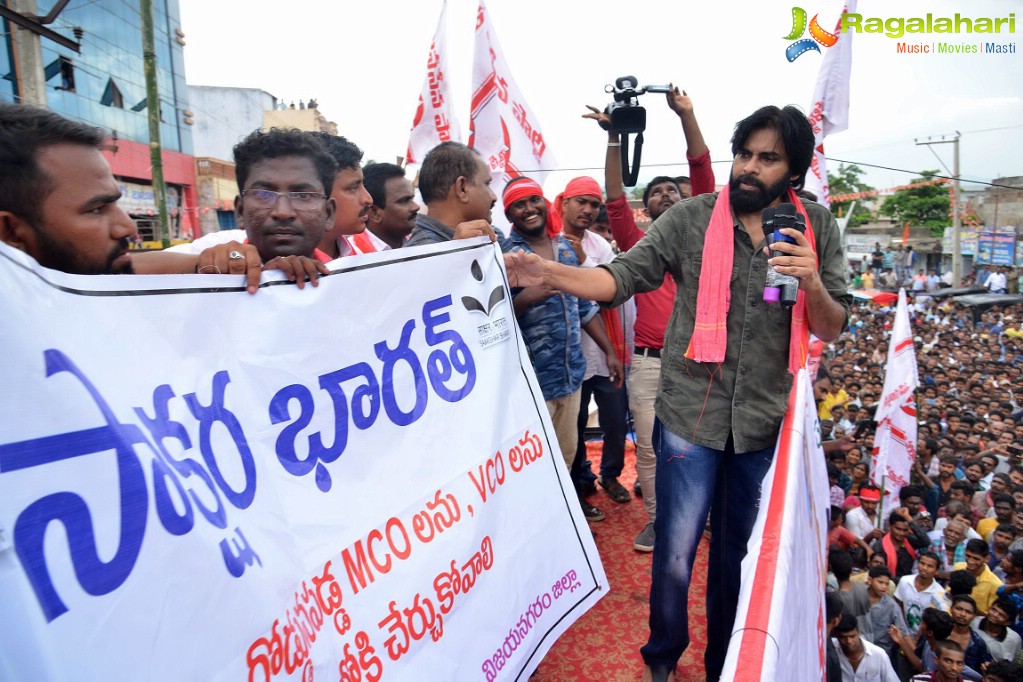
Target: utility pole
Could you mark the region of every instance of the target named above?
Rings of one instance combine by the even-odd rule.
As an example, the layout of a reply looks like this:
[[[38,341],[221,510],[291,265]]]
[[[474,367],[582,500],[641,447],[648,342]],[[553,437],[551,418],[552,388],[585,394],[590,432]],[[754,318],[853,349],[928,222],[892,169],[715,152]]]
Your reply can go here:
[[[953,144],[953,188],[952,209],[953,224],[952,241],[952,262],[953,286],[959,286],[962,280],[961,229],[961,222],[959,206],[960,196],[960,176],[959,143],[961,135],[959,131],[955,131],[954,136],[944,136],[935,140],[928,138],[924,141],[916,141],[916,145]]]
[[[140,0],[140,10],[143,34],[144,71],[146,87],[152,173],[152,183],[159,221],[159,235],[164,249],[170,247],[169,232],[169,222],[162,159],[162,150],[160,140],[160,109],[156,68],[156,59],[152,0]]]

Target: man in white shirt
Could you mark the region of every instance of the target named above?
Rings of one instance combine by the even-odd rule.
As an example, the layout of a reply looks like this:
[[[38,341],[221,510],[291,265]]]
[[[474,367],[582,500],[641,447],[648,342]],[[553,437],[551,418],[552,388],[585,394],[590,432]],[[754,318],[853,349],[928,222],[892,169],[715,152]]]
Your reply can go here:
[[[994,267],[986,280],[985,285],[990,293],[999,294],[1004,294],[1007,290],[1007,279],[1003,267]]]
[[[880,501],[880,490],[872,485],[865,485],[860,488],[859,494],[860,506],[849,510],[846,515],[846,528],[855,535],[869,544],[884,535],[884,531],[879,528],[877,509]]]
[[[832,641],[832,646],[838,646],[839,660],[843,682],[897,682],[899,679],[893,668],[888,654],[881,648],[867,641],[860,635],[855,618],[849,614],[843,614],[842,618],[832,631],[835,637]]]
[[[944,610],[948,607],[944,589],[934,578],[939,568],[939,559],[932,551],[919,554],[917,566],[918,573],[904,576],[900,581],[893,596],[902,606],[906,622],[912,631],[916,631],[919,627],[924,610],[930,606]]]
[[[615,502],[626,503],[631,499],[629,492],[618,480],[624,467],[627,404],[627,396],[623,385],[616,381],[615,370],[609,368],[606,354],[589,335],[582,335],[581,343],[587,366],[583,381],[578,426],[577,452],[572,468],[572,481],[579,481],[586,461],[586,445],[584,435],[587,426],[591,395],[597,405],[599,425],[603,434],[602,452],[598,482]],[[554,210],[560,212],[564,235],[577,251],[581,248],[585,256],[581,267],[594,267],[611,262],[616,256],[607,241],[589,229],[595,223],[602,201],[601,187],[593,178],[579,177],[569,182],[564,192],[555,199]],[[611,313],[617,321],[613,331],[609,314],[603,316],[611,343],[622,342],[619,359],[624,367],[626,360],[622,325],[617,313]]]
[[[420,207],[415,200],[415,191],[403,168],[392,163],[372,163],[363,168],[364,186],[372,198],[373,203],[369,208],[367,228],[364,232],[351,235],[348,239],[357,253],[368,253],[400,248],[415,226]]]

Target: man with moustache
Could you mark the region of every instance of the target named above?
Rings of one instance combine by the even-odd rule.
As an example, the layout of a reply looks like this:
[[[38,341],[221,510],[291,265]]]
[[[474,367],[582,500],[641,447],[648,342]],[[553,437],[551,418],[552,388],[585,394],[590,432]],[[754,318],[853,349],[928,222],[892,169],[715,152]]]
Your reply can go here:
[[[607,335],[596,305],[589,301],[546,286],[535,286],[513,291],[515,312],[555,429],[565,462],[571,473],[577,454],[578,440],[577,419],[580,412],[582,388],[589,361],[582,351],[582,329],[592,339],[607,368],[612,389],[620,390],[623,383],[623,368]],[[549,224],[549,207],[540,187],[535,181],[523,176],[510,180],[503,193],[505,212],[514,229],[507,241],[508,248],[521,250],[573,267],[579,267],[579,260],[568,240]],[[588,521],[604,520],[603,512],[585,501],[580,493],[579,502]],[[578,490],[580,470],[576,466],[573,478]],[[599,192],[599,188],[587,187],[586,192]]]
[[[660,380],[661,358],[666,328],[674,305],[676,286],[673,277],[668,273],[659,289],[635,295],[636,314],[634,351],[628,378],[628,400],[635,424],[637,484],[649,519],[634,541],[633,550],[652,553],[654,544],[654,522],[656,518],[655,459],[652,437],[655,414],[654,406]],[[695,115],[692,100],[686,93],[673,86],[666,96],[668,107],[679,116],[687,146],[686,153],[691,178],[687,185],[667,176],[657,176],[648,183],[643,195],[643,203],[651,219],[655,220],[677,202],[692,196],[714,191],[715,184],[710,155]],[[589,106],[591,112],[583,117],[595,120],[608,133],[605,166],[605,188],[610,229],[621,251],[629,251],[645,234],[638,228],[626,195],[622,177],[620,135],[610,129],[610,117],[595,107]]]
[[[372,199],[364,187],[361,165],[362,150],[342,136],[275,128],[268,131],[254,131],[234,148],[236,174],[241,192],[235,203],[239,223],[244,229],[222,231],[203,236],[189,244],[172,247],[159,254],[144,254],[140,260],[158,263],[150,267],[151,272],[168,272],[168,263],[174,272],[245,274],[248,292],[257,292],[261,270],[269,268],[281,269],[302,288],[306,277],[316,286],[318,276],[328,271],[323,264],[355,252],[345,236],[364,231]],[[328,201],[294,207],[292,201],[278,197],[274,203],[269,222],[284,232],[302,224],[309,214],[330,208],[328,222],[316,230],[317,242],[299,249],[300,253],[286,253],[289,247],[258,248],[251,234],[250,222],[256,220],[264,224],[263,206],[255,206],[256,211],[250,211],[246,223],[245,206],[252,206],[258,187],[252,188],[253,196],[246,201],[246,183],[251,168],[278,159],[304,159],[315,167],[319,180],[329,191]],[[198,258],[192,270],[187,260],[183,267],[165,259],[171,254],[187,254]],[[324,175],[328,165],[334,170]]]
[[[737,124],[732,139],[733,163],[729,185],[721,192],[677,203],[660,216],[641,241],[612,263],[594,268],[572,268],[532,254],[508,253],[505,258],[512,286],[545,286],[614,307],[638,292],[659,288],[668,272],[679,284],[674,310],[666,333],[654,430],[658,507],[650,600],[650,638],[641,651],[647,666],[644,679],[667,680],[689,642],[687,602],[691,570],[709,512],[711,525],[708,596],[708,643],[705,660],[708,681],[719,678],[734,621],[740,583],[740,567],[759,504],[761,482],[771,463],[792,380],[790,369],[801,361],[810,331],[825,341],[835,339],[845,326],[850,302],[838,227],[830,212],[815,203],[801,203],[793,191],[801,188],[813,154],[813,131],[805,115],[793,107],[763,107]],[[796,241],[772,246],[783,255],[769,257],[761,217],[762,210],[785,200],[797,205],[807,220],[807,235],[787,227],[782,233]],[[792,311],[763,301],[767,265],[798,279],[801,296]]]
[[[372,198],[372,204],[369,208],[367,228],[365,232],[353,235],[350,239],[354,248],[361,253],[367,253],[400,248],[414,227],[418,216],[419,206],[414,199],[414,189],[403,168],[392,163],[372,163],[364,168],[365,187]]]
[[[461,143],[451,141],[442,143],[428,152],[424,159],[419,175],[419,190],[427,209],[427,215],[420,214],[406,244],[410,247],[484,235],[497,238],[490,224],[492,208],[496,202],[496,196],[491,188],[492,176],[489,168],[477,151]]]
[[[132,273],[133,265],[128,249],[136,230],[134,221],[116,205],[121,193],[99,148],[105,136],[101,129],[68,120],[47,110],[25,105],[0,104],[0,240],[26,253],[45,267],[73,274],[107,274]]]

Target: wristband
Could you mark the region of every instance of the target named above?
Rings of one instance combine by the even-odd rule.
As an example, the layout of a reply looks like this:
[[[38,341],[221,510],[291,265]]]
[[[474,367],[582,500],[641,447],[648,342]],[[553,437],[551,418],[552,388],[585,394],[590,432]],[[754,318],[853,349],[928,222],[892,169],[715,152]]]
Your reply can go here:
[[[609,147],[620,147],[622,143],[618,142],[608,142],[607,145]]]

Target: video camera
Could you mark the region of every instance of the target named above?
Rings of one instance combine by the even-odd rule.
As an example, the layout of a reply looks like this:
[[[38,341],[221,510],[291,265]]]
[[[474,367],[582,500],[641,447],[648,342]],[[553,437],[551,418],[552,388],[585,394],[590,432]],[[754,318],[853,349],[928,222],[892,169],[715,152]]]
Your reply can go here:
[[[607,105],[605,112],[610,118],[610,129],[620,134],[639,134],[645,130],[646,122],[646,110],[638,104],[638,97],[648,92],[661,93],[669,93],[672,89],[667,85],[657,85],[639,86],[637,77],[632,76],[624,76],[616,79],[615,85],[605,85],[605,92],[612,94],[614,101]]]
[[[605,86],[605,92],[612,94],[614,101],[608,104],[604,111],[610,119],[610,124],[601,124],[604,128],[621,135],[621,159],[623,182],[625,186],[632,187],[636,185],[640,166],[644,131],[646,126],[646,110],[638,104],[638,97],[648,92],[669,93],[673,91],[670,85],[657,85],[639,86],[637,77],[632,76],[624,76],[616,79],[615,84]],[[629,134],[636,134],[634,160],[630,171],[629,162],[628,139]]]

